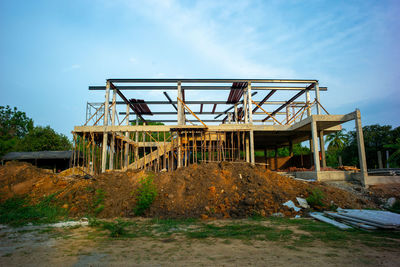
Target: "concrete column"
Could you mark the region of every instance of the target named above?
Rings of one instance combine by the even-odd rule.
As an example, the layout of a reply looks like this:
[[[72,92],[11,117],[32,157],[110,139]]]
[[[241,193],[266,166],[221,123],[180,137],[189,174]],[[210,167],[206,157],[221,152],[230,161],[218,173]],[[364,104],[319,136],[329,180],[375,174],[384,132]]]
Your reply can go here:
[[[250,161],[252,165],[255,165],[255,159],[254,142],[254,132],[252,129],[250,132]]]
[[[382,155],[381,151],[377,151],[378,163],[378,167],[379,169],[383,169]]]
[[[306,101],[307,105],[311,104],[310,101],[310,93],[308,89],[306,92]],[[307,110],[307,117],[311,116],[311,108],[310,108],[308,109]]]
[[[325,149],[324,136],[324,132],[322,131],[320,131],[319,134],[320,147],[321,155],[321,164],[324,169],[326,166],[326,156]]]
[[[318,102],[320,103],[319,85],[319,84],[317,81],[315,84],[315,95]],[[321,113],[321,108],[319,104],[317,102],[317,114],[320,115]]]
[[[368,185],[367,181],[368,177],[367,167],[365,150],[363,134],[362,126],[361,121],[361,116],[360,111],[356,108],[355,115],[355,122],[357,137],[358,149],[359,159],[361,174],[361,181],[363,185],[367,187]]]
[[[253,122],[252,105],[251,86],[251,82],[248,82],[247,90],[248,102],[248,106],[249,122],[252,126]],[[255,130],[251,129],[249,134],[250,136],[250,161],[252,165],[255,165],[255,160],[254,141],[254,131]]]
[[[127,142],[125,145],[125,149],[124,153],[125,165],[124,163],[125,168],[128,168],[129,162],[129,145]],[[129,105],[126,105],[126,125],[129,126],[129,115],[130,109]],[[129,137],[129,132],[125,132],[125,135],[128,139]]]
[[[105,96],[104,115],[104,120],[103,125],[106,126],[108,125],[109,107],[109,97],[110,87],[110,83],[108,80],[106,84]],[[107,148],[108,136],[106,128],[105,129],[103,133],[103,137],[102,154],[102,169],[101,167],[102,172],[105,172],[106,168],[107,154]]]
[[[390,151],[386,150],[386,168],[390,168],[389,163],[389,152]]]
[[[178,125],[185,125],[185,116],[184,112],[185,112],[183,104],[178,99],[178,111],[177,109],[178,117]],[[182,82],[178,81],[177,87],[178,93],[177,91],[178,98],[182,100],[183,102],[183,97],[181,83]]]
[[[252,125],[253,121],[252,106],[251,86],[251,82],[248,82],[247,91],[248,102],[247,103],[247,108],[249,116],[249,121]]]
[[[115,140],[114,133],[112,133],[112,138],[110,144],[110,150],[109,165],[109,169],[112,170],[113,170],[113,165],[115,150]],[[112,105],[112,110],[111,123],[113,127],[115,125],[116,107],[116,89],[113,90]]]
[[[312,141],[314,142],[312,142],[314,153],[313,152],[314,157],[314,161],[315,171],[318,172],[320,171],[320,165],[318,149],[318,143],[317,126],[316,122],[313,118],[312,120],[311,123]]]

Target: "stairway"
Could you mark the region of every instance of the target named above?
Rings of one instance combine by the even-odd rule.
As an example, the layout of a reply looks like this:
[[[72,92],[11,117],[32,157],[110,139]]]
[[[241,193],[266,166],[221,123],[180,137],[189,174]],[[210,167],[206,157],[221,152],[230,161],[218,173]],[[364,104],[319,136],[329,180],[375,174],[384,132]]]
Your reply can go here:
[[[165,155],[168,160],[169,154],[169,153],[173,148],[172,144],[173,143],[169,142],[165,144],[165,148],[164,150],[164,145],[159,146],[158,148],[150,153],[145,155],[145,156],[140,158],[136,161],[135,161],[128,166],[128,169],[138,169],[143,168],[147,165],[155,161],[159,158]]]

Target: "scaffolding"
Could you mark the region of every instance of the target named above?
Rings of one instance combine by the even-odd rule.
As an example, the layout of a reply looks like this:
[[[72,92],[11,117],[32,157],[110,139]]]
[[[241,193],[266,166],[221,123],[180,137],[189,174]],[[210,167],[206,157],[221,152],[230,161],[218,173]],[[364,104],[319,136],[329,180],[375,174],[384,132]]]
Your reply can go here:
[[[255,162],[255,150],[264,150],[288,147],[292,154],[294,144],[309,140],[316,173],[320,172],[322,167],[326,167],[324,135],[341,130],[341,124],[354,119],[357,132],[361,173],[364,178],[367,174],[360,115],[359,110],[343,115],[332,115],[321,105],[320,92],[327,91],[327,87],[320,87],[318,80],[268,79],[108,79],[105,86],[89,86],[89,90],[105,91],[105,100],[101,103],[87,103],[86,123],[81,126],[76,126],[73,131],[74,145],[73,165],[78,166],[89,173],[101,173],[109,170],[150,169],[156,171],[171,171],[194,163],[227,161],[234,162],[247,162],[251,164],[264,164]],[[174,116],[174,119],[164,119],[163,116]],[[128,94],[134,94],[134,98],[126,98]],[[192,92],[197,93],[196,97],[190,98]],[[315,96],[311,100],[311,92]],[[261,100],[255,100],[261,95]]]

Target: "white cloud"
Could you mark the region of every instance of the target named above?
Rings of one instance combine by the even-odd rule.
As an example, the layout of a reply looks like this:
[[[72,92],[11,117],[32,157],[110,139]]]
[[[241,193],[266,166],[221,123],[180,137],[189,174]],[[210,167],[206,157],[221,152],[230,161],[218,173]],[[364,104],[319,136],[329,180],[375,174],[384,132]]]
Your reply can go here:
[[[63,72],[67,72],[75,70],[80,68],[82,67],[78,64],[74,64],[70,66],[63,69]]]
[[[138,8],[137,4],[131,6],[136,11],[140,11],[149,19],[161,26],[179,42],[193,50],[196,54],[201,55],[204,61],[211,65],[216,66],[221,70],[221,74],[239,77],[285,77],[294,76],[294,71],[290,69],[274,67],[266,63],[260,63],[250,59],[253,48],[259,45],[250,38],[254,31],[254,26],[243,23],[240,29],[231,29],[228,31],[233,31],[237,30],[238,34],[227,39],[224,33],[226,25],[222,26],[212,16],[215,7],[220,10],[221,6],[212,2],[201,2],[192,8],[183,7],[179,2],[172,0],[167,1],[159,0],[147,1]],[[226,19],[234,19],[243,21],[243,18],[232,15],[237,7],[229,3],[224,7]]]

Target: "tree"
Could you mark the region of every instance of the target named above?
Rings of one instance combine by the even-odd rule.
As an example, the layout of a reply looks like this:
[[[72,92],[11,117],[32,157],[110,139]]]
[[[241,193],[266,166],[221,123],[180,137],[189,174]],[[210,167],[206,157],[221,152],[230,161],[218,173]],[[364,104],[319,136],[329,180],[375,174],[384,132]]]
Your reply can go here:
[[[329,134],[326,138],[326,142],[328,143],[328,150],[342,151],[346,144],[348,140],[348,138],[347,134],[345,134],[344,130],[341,130],[334,133]]]
[[[24,137],[29,131],[33,129],[33,120],[26,116],[25,112],[18,111],[16,107],[12,109],[8,106],[0,106],[0,156],[1,156],[10,151],[12,151],[19,139]]]
[[[15,147],[15,151],[42,151],[63,150],[67,150],[71,149],[71,143],[65,135],[56,133],[50,126],[43,127],[41,126],[35,126],[31,131],[18,141]]]
[[[395,142],[393,144],[389,144],[384,146],[386,148],[392,149],[393,150],[388,160],[392,168],[393,167],[399,167],[400,165],[400,138],[397,138]]]

